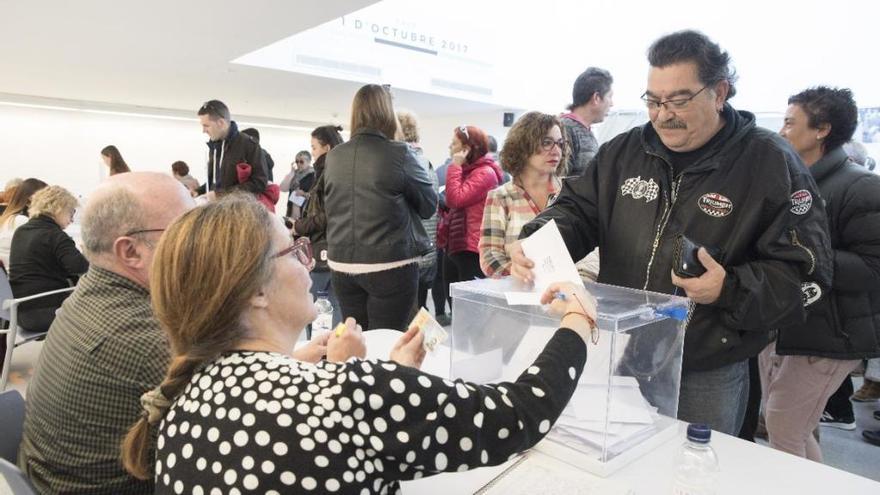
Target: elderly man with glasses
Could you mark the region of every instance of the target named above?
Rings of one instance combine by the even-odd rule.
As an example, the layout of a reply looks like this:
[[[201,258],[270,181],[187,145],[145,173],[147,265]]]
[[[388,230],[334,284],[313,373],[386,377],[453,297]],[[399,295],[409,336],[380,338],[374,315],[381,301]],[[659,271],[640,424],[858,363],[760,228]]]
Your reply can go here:
[[[27,410],[18,463],[40,493],[80,493],[153,494],[154,482],[135,479],[124,470],[120,461],[120,445],[125,434],[142,412],[140,397],[163,381],[170,359],[169,343],[152,310],[150,302],[150,268],[157,245],[165,229],[178,217],[193,207],[194,203],[187,189],[170,175],[156,173],[134,172],[110,177],[91,194],[82,217],[82,239],[90,266],[54,320],[27,391]],[[298,242],[278,255],[292,255],[309,266],[311,257],[308,243]],[[316,343],[302,351],[300,359],[316,361],[323,352]]]
[[[795,151],[775,133],[756,126],[754,114],[736,110],[727,102],[735,93],[735,77],[728,54],[700,32],[680,31],[657,39],[647,53],[650,66],[644,98],[651,122],[620,135],[603,145],[583,176],[566,182],[556,202],[523,228],[522,238],[554,218],[574,259],[579,259],[598,246],[602,254],[598,281],[627,287],[687,296],[695,303],[687,321],[681,377],[678,418],[690,422],[708,423],[712,428],[736,436],[744,419],[749,386],[748,360],[767,346],[773,330],[805,318],[801,282],[808,278],[821,285],[830,283],[832,270],[827,224],[816,185]],[[529,281],[532,265],[518,245],[512,249],[513,275]],[[627,352],[643,354],[646,362],[664,362],[664,356],[653,356],[652,343],[632,338]],[[646,373],[634,372],[649,390],[652,378],[667,370],[648,369]]]

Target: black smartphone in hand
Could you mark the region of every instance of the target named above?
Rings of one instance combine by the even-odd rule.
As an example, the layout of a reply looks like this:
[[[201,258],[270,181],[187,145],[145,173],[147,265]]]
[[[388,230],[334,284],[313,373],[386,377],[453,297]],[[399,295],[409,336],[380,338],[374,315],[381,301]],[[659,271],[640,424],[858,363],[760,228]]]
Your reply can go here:
[[[718,260],[718,251],[717,249],[699,245],[682,234],[680,234],[676,237],[673,258],[673,272],[678,276],[682,278],[691,278],[698,277],[705,273],[706,269],[699,260],[697,253],[700,247],[705,247],[707,251],[714,259]]]

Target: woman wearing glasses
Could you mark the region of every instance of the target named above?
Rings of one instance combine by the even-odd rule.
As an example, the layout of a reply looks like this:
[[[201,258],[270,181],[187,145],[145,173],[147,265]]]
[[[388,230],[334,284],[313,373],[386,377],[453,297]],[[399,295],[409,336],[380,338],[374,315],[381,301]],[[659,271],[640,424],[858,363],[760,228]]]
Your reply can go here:
[[[445,240],[444,276],[447,283],[471,280],[485,277],[480,267],[479,245],[484,207],[488,193],[502,182],[503,172],[496,162],[488,155],[488,140],[486,134],[479,128],[472,126],[460,126],[454,130],[450,150],[452,161],[447,170],[445,197],[448,210],[445,214],[438,233],[438,239]]]
[[[230,198],[189,211],[168,228],[157,248],[151,280],[151,296],[156,315],[169,337],[174,356],[163,384],[141,398],[145,413],[128,434],[122,449],[123,465],[138,478],[156,477],[156,494],[229,492],[292,493],[397,493],[399,481],[499,464],[538,442],[555,422],[576,387],[586,358],[586,344],[596,313],[592,300],[581,287],[554,285],[543,297],[555,312],[564,313],[559,329],[534,363],[514,383],[479,385],[442,379],[417,370],[424,356],[422,337],[414,327],[404,334],[391,351],[389,360],[364,360],[363,336],[351,318],[340,336],[329,337],[327,360],[315,363],[294,359],[289,353],[306,323],[316,316],[309,290],[308,249],[294,245],[281,222],[253,200]],[[155,459],[151,455],[151,428],[157,428]],[[251,256],[240,256],[244,245]]]
[[[313,185],[315,177],[312,165],[312,156],[307,150],[302,150],[297,153],[293,163],[291,163],[291,170],[282,180],[279,187],[282,191],[288,191],[289,194],[285,216],[294,220],[300,218],[302,211],[301,207],[294,202],[295,197],[303,198]]]
[[[392,140],[398,127],[390,93],[380,85],[365,85],[356,94],[352,103],[351,139],[328,152],[323,176],[327,224],[328,264],[332,271],[332,285],[345,316],[353,317],[368,329],[384,328],[404,330],[416,311],[420,257],[431,247],[420,219],[432,217],[437,207],[437,194],[428,175],[406,143]]]
[[[506,276],[510,274],[511,260],[505,249],[505,245],[517,241],[521,228],[543,210],[562,187],[560,177],[565,174],[564,165],[568,150],[562,134],[560,121],[554,116],[537,112],[529,112],[522,116],[509,131],[500,155],[502,168],[513,176],[513,180],[489,192],[484,208],[479,246],[480,258],[480,267],[487,276]]]
[[[64,232],[73,219],[78,201],[70,192],[59,186],[47,186],[33,194],[28,209],[30,220],[15,231],[12,238],[10,253],[10,284],[16,299],[44,292],[67,288],[88,270],[89,263],[77,248],[72,238]],[[70,292],[65,292],[22,303],[19,308],[18,321],[21,327],[33,331],[47,331],[54,320],[56,311]]]

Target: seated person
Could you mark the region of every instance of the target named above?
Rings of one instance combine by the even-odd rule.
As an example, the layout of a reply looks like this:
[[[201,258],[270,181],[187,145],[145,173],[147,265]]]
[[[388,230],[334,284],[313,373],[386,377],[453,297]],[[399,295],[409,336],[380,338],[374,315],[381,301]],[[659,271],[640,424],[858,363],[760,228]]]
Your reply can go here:
[[[38,191],[32,196],[29,209],[29,221],[14,231],[10,249],[10,283],[15,299],[69,287],[88,269],[88,261],[78,250],[72,238],[64,232],[73,219],[78,201],[70,192],[59,186],[49,186]],[[47,331],[55,317],[55,312],[70,293],[62,293],[40,298],[20,304],[18,311],[18,325],[30,331]]]
[[[132,477],[121,467],[119,446],[129,427],[141,415],[140,396],[161,383],[170,360],[169,343],[150,307],[149,270],[158,240],[171,221],[194,206],[187,189],[165,173],[133,172],[111,176],[91,194],[82,219],[83,243],[91,264],[51,327],[28,389],[25,425],[18,463],[40,493],[153,494],[153,478],[142,480]],[[317,348],[312,354],[319,356],[325,351]]]
[[[41,180],[34,178],[28,178],[16,187],[9,199],[9,203],[6,208],[0,216],[0,260],[7,271],[9,267],[9,260],[12,238],[16,229],[28,222],[28,207],[30,200],[34,193],[43,188],[47,187],[47,184]]]
[[[281,220],[249,198],[228,198],[190,211],[170,226],[159,244],[151,279],[153,307],[171,343],[173,358],[163,383],[143,397],[144,413],[124,441],[122,456],[126,468],[140,478],[151,477],[149,467],[155,466],[156,494],[207,492],[219,485],[225,491],[383,493],[397,491],[399,481],[502,463],[538,442],[548,431],[570,399],[586,361],[586,343],[595,320],[595,307],[581,286],[556,284],[543,295],[543,301],[564,315],[560,328],[534,363],[513,383],[482,385],[444,379],[421,372],[423,336],[415,326],[404,333],[391,352],[390,360],[362,360],[365,350],[360,329],[350,317],[339,337],[334,331],[327,345],[327,355],[358,356],[345,362],[304,363],[289,354],[305,325],[316,317],[307,267],[312,265],[311,253],[292,241]],[[158,429],[156,458],[149,456],[149,430]],[[553,297],[564,290],[565,300]]]

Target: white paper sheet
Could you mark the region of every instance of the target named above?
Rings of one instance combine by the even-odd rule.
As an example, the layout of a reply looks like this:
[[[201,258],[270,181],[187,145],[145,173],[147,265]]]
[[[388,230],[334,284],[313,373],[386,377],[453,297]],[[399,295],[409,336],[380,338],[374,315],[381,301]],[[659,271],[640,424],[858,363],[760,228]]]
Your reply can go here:
[[[583,283],[558,229],[555,220],[551,220],[526,239],[522,241],[521,245],[525,255],[535,263],[533,270],[535,291],[542,294],[550,284],[562,281],[567,281],[577,284]]]
[[[536,264],[533,269],[534,277],[534,289],[529,292],[509,292],[505,293],[509,305],[540,305],[540,297],[549,285],[556,282],[567,281],[577,284],[583,283],[558,229],[554,219],[544,225],[521,243],[524,254]]]

